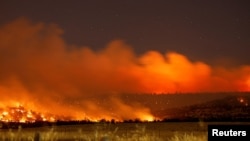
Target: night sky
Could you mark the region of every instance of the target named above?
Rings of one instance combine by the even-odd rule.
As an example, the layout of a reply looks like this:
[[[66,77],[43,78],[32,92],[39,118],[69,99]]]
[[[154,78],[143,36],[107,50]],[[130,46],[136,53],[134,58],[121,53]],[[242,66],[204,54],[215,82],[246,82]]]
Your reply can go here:
[[[149,50],[156,50],[164,53],[167,51],[175,51],[179,53],[184,54],[191,59],[205,61],[206,63],[220,65],[221,62],[225,65],[235,65],[250,64],[249,51],[250,53],[250,17],[249,2],[245,0],[219,0],[204,1],[194,0],[181,0],[173,1],[159,0],[155,1],[145,0],[142,2],[136,2],[132,0],[120,1],[115,0],[101,1],[86,0],[62,1],[60,0],[35,2],[30,0],[24,1],[7,1],[1,1],[0,16],[0,24],[2,25],[21,17],[25,17],[34,22],[54,23],[58,25],[64,32],[62,36],[67,43],[80,46],[87,46],[95,50],[104,48],[107,43],[115,39],[120,39],[131,45],[136,53],[139,55]]]
[[[171,1],[165,0],[145,0],[138,2],[134,0],[107,0],[103,1],[85,0],[53,0],[33,1],[29,0],[21,1],[6,0],[0,2],[0,122],[6,115],[5,107],[23,106],[41,113],[50,113],[67,116],[77,119],[87,118],[92,119],[116,119],[120,120],[139,118],[151,121],[155,115],[152,115],[153,110],[162,109],[183,105],[220,97],[222,92],[250,92],[250,5],[248,1],[238,0],[211,0],[207,1],[195,0],[175,0]],[[194,94],[186,97],[176,96],[176,94]],[[168,94],[174,94],[172,98],[160,98]]]

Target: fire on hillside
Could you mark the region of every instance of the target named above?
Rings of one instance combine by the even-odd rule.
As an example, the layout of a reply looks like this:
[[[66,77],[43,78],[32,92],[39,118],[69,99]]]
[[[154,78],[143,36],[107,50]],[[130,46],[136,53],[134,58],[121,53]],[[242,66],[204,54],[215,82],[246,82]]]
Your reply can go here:
[[[0,121],[5,122],[18,122],[22,123],[29,122],[44,121],[53,122],[57,120],[61,120],[68,121],[72,119],[71,117],[61,116],[55,115],[48,113],[41,113],[31,110],[27,109],[21,105],[14,107],[8,107],[5,109],[0,109]]]
[[[104,118],[90,117],[86,116],[83,118],[79,117],[75,117],[62,115],[57,115],[49,113],[43,113],[28,109],[21,105],[17,105],[19,106],[15,106],[4,108],[0,108],[0,122],[12,122],[25,123],[44,122],[48,122],[67,121],[76,121],[74,120],[83,121],[97,122],[102,121],[113,121],[120,122],[124,121],[124,120],[112,118],[113,119],[109,118],[106,119]],[[155,120],[154,116],[146,114],[141,113],[140,117],[133,119],[127,119],[130,120],[147,121],[147,122]]]

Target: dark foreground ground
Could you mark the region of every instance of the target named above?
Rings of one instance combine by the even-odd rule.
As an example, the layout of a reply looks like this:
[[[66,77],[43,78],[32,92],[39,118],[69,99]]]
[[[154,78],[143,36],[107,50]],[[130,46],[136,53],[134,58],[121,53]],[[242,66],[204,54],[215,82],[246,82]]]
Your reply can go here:
[[[134,123],[90,123],[75,125],[53,125],[37,127],[30,128],[28,127],[24,128],[20,125],[14,129],[0,129],[0,140],[22,140],[43,141],[47,140],[68,141],[72,141],[76,140],[80,141],[112,141],[110,140],[119,141],[139,140],[142,141],[171,141],[184,140],[184,138],[196,138],[194,140],[198,139],[202,141],[207,139],[207,124],[250,124],[250,122],[201,122],[166,122]]]

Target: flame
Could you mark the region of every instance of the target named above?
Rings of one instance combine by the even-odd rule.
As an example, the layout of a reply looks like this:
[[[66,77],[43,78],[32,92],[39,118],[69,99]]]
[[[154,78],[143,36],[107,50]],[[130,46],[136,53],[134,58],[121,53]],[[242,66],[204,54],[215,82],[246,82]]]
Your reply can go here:
[[[19,122],[40,120],[47,121],[54,121],[58,119],[89,119],[95,121],[102,119],[112,120],[110,119],[122,120],[138,118],[151,121],[154,118],[150,109],[142,104],[134,103],[126,103],[118,96],[124,93],[161,93],[192,92],[243,91],[250,91],[250,66],[248,65],[229,68],[213,66],[201,61],[191,61],[186,55],[175,52],[167,52],[163,54],[157,51],[148,51],[139,56],[134,53],[131,46],[120,40],[111,41],[103,50],[95,51],[87,47],[76,46],[65,43],[61,36],[63,32],[56,24],[33,23],[30,21],[22,18],[7,24],[0,27],[0,98],[0,109],[3,109],[0,117],[2,121],[21,121]]]
[[[30,123],[38,121],[45,121],[54,122],[58,120],[62,121],[79,120],[86,120],[90,121],[97,122],[103,119],[107,120],[105,121],[109,121],[113,120],[122,122],[124,120],[119,119],[115,119],[112,117],[107,117],[103,116],[98,118],[99,117],[86,117],[83,119],[76,118],[70,117],[72,118],[68,117],[67,118],[63,115],[55,115],[48,113],[46,114],[37,112],[30,110],[28,110],[21,106],[17,106],[19,107],[9,107],[5,110],[0,111],[0,121],[7,122],[15,122],[26,123]],[[138,118],[142,121],[153,121],[154,119],[154,117],[150,114],[140,113],[140,118]]]
[[[151,115],[144,114],[144,115],[139,116],[141,117],[140,120],[145,121],[154,121],[155,119],[155,117]]]
[[[42,118],[43,120],[44,121],[48,121],[52,122],[55,121],[55,118],[49,114],[46,115],[46,117],[42,116],[42,114],[35,112],[31,110],[26,110],[23,106],[19,106],[17,107],[8,107],[7,109],[0,111],[0,121],[15,122],[22,122],[22,123],[26,122],[30,122],[41,121]],[[60,119],[59,117],[58,119]]]

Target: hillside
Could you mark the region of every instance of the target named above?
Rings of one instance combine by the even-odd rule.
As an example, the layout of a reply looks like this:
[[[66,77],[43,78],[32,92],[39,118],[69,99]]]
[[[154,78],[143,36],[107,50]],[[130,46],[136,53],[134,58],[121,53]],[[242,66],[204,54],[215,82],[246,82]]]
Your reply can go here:
[[[214,100],[207,102],[199,104],[196,104],[184,107],[167,109],[163,111],[157,113],[157,116],[162,117],[167,121],[168,120],[195,120],[216,121],[250,121],[250,97],[249,95],[239,96],[233,95],[220,99]]]

